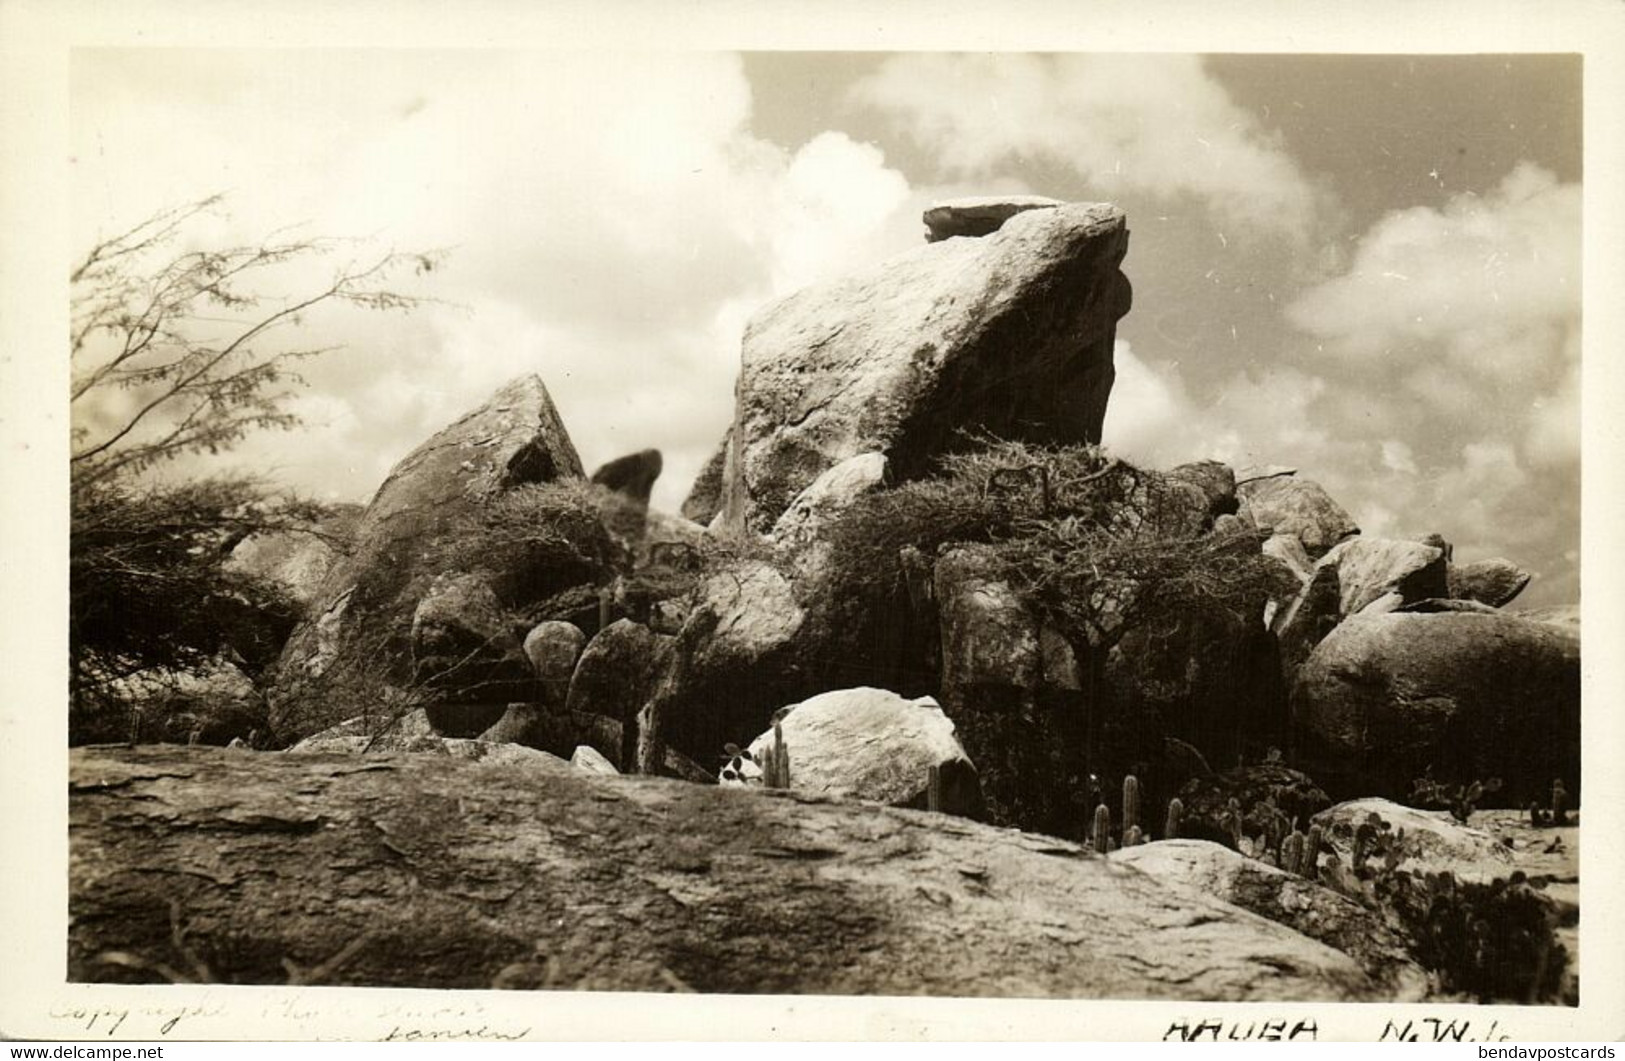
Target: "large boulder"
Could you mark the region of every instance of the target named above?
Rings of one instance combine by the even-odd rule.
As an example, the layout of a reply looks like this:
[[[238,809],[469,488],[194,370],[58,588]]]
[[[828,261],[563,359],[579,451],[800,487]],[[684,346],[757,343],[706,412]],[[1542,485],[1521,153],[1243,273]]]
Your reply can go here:
[[[724,476],[722,525],[729,533],[767,533],[795,498],[826,470],[862,452],[884,453],[900,482],[924,475],[941,453],[963,443],[963,430],[1041,442],[1098,442],[1113,377],[1112,352],[1116,321],[1129,309],[1130,288],[1118,268],[1128,246],[1123,213],[1105,204],[1071,204],[1019,213],[990,236],[927,244],[851,276],[807,288],[762,310],[748,325]]]
[[[1486,831],[1456,821],[1445,811],[1424,811],[1381,798],[1366,798],[1338,803],[1315,816],[1314,823],[1321,826],[1325,841],[1345,864],[1351,864],[1357,829],[1375,814],[1388,834],[1387,844],[1396,846],[1404,857],[1398,868],[1413,872],[1428,873],[1449,872],[1463,880],[1481,883],[1510,876],[1518,867],[1513,850]]]
[[[790,786],[797,791],[844,799],[868,800],[898,806],[926,808],[930,768],[939,768],[943,812],[976,818],[982,811],[982,802],[975,769],[955,735],[955,727],[932,697],[909,700],[883,689],[857,688],[821,694],[785,709],[777,734],[771,729],[755,739],[747,749],[758,763],[781,733],[790,765]]]
[[[936,203],[924,211],[922,218],[927,228],[927,242],[936,242],[958,236],[981,237],[997,231],[1012,217],[1027,210],[1048,209],[1064,205],[1061,201],[1040,196],[1016,195],[963,197]]]
[[[1448,596],[1447,563],[1442,549],[1415,541],[1355,537],[1336,545],[1321,558],[1319,565],[1336,567],[1341,614],[1347,616],[1361,612],[1374,602],[1390,594],[1396,595],[1395,608],[1427,599]]]
[[[854,500],[885,487],[888,469],[886,457],[879,453],[863,453],[843,461],[824,472],[800,493],[775,523],[771,535],[778,544],[793,548],[802,548],[818,538],[825,526],[852,505]]]
[[[1494,607],[1503,607],[1517,597],[1531,581],[1531,574],[1504,558],[1494,558],[1461,565],[1450,565],[1448,576],[1448,595],[1453,598],[1476,601]]]
[[[536,625],[526,635],[522,648],[533,669],[534,675],[547,692],[557,688],[560,694],[556,698],[562,703],[587,640],[583,631],[572,623],[550,620]]]
[[[1359,532],[1358,526],[1318,483],[1288,473],[1238,481],[1237,494],[1257,526],[1270,528],[1275,534],[1290,534],[1297,537],[1311,558],[1319,558],[1340,541]]]
[[[1530,799],[1542,799],[1559,776],[1573,793],[1579,788],[1580,683],[1578,638],[1554,626],[1496,613],[1396,613],[1348,618],[1319,645],[1301,669],[1293,697],[1294,722],[1315,773],[1335,794],[1404,797],[1431,766],[1435,778],[1450,784],[1500,777],[1504,784],[1498,798],[1518,807]]]
[[[1129,865],[1162,882],[1226,901],[1290,928],[1354,958],[1372,979],[1385,989],[1391,1002],[1424,1001],[1429,991],[1429,977],[1410,957],[1404,937],[1366,907],[1329,889],[1214,843],[1200,840],[1169,840],[1121,848],[1109,856],[1113,861]]]
[[[515,486],[582,477],[581,463],[542,381],[532,374],[508,383],[483,405],[434,435],[395,466],[359,519],[351,552],[331,568],[304,621],[295,629],[283,651],[271,703],[271,724],[287,737],[310,734],[346,716],[351,705],[331,693],[333,664],[343,658],[366,664],[402,649],[414,610],[436,574],[430,544],[451,528]]]

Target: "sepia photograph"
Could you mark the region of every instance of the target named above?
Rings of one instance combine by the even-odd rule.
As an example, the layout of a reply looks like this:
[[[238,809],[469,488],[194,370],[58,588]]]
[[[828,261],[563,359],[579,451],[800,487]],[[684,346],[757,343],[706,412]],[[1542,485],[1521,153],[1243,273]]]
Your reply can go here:
[[[497,39],[485,44],[79,41],[65,54],[59,266],[38,285],[68,335],[45,375],[62,565],[47,647],[58,697],[43,764],[66,860],[52,922],[64,996],[186,1000],[197,1037],[233,1039],[234,988],[401,989],[498,1007],[443,1034],[396,1014],[348,1031],[255,1014],[276,1038],[549,1038],[515,1008],[530,997],[751,996],[1180,1003],[1131,1038],[1316,1038],[1313,1003],[1387,1007],[1369,1037],[1426,1038],[1416,1014],[1451,1015],[1454,1039],[1509,1038],[1521,1012],[1551,1031],[1620,993],[1592,964],[1619,947],[1580,906],[1582,850],[1618,842],[1594,826],[1620,730],[1595,718],[1597,631],[1582,654],[1582,469],[1607,460],[1582,437],[1582,322],[1589,240],[1587,55],[1561,50],[1127,48],[1065,34],[1055,47],[897,46],[656,46],[644,33],[586,48]],[[113,1009],[51,1003],[60,1034],[110,1034]],[[1617,852],[1586,861],[1592,903],[1618,892]],[[1274,1003],[1282,1021],[1203,1022],[1228,1003]]]

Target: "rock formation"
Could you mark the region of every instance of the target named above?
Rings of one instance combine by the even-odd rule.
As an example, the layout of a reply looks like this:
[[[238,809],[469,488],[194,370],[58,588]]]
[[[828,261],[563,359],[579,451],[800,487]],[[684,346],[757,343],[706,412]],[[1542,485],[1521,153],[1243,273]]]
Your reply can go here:
[[[429,568],[427,545],[463,516],[517,485],[582,477],[580,461],[541,379],[525,375],[505,385],[485,404],[434,435],[395,466],[358,521],[351,553],[329,571],[306,619],[295,630],[283,652],[271,701],[271,724],[286,737],[312,733],[342,717],[346,707],[324,694],[330,668],[340,656],[355,652],[371,657],[399,639],[433,577],[447,573]]]

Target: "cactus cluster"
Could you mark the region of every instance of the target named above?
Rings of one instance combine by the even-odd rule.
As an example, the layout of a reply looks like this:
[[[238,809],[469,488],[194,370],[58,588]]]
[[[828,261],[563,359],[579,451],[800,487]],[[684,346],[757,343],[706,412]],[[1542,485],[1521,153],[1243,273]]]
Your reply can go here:
[[[763,787],[774,789],[787,789],[791,787],[791,775],[788,749],[783,736],[782,727],[779,723],[775,723],[773,729],[773,741],[760,754]]]

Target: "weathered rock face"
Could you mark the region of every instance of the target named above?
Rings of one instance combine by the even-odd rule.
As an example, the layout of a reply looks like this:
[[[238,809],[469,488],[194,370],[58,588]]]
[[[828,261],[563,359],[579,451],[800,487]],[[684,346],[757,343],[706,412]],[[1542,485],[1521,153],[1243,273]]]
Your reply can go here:
[[[436,572],[425,561],[425,545],[466,516],[514,486],[582,476],[580,460],[539,377],[525,375],[502,387],[487,403],[431,437],[394,467],[355,527],[353,551],[329,572],[307,618],[294,632],[282,654],[271,702],[272,725],[284,735],[308,735],[343,717],[348,706],[323,695],[332,664],[349,650],[372,658],[395,642]]]
[[[1266,830],[1269,824],[1269,803],[1305,830],[1311,818],[1331,804],[1331,800],[1308,775],[1280,764],[1263,763],[1238,767],[1192,779],[1178,792],[1185,811],[1180,832],[1183,837],[1225,842],[1231,833],[1224,819],[1232,799],[1242,809],[1244,829],[1249,837]]]
[[[1409,956],[1405,939],[1379,917],[1358,903],[1317,884],[1214,843],[1197,840],[1171,840],[1121,848],[1108,856],[1114,861],[1129,865],[1160,881],[1223,900],[1288,927],[1354,958],[1374,981],[1383,987],[1391,1001],[1421,1001],[1428,995],[1429,977]]]
[[[1414,872],[1450,872],[1465,881],[1482,882],[1509,875],[1517,868],[1514,852],[1486,831],[1456,822],[1446,811],[1434,812],[1419,810],[1383,799],[1369,798],[1338,803],[1314,817],[1327,842],[1345,864],[1351,863],[1355,829],[1374,813],[1390,827],[1390,835],[1405,857],[1399,868]]]
[[[758,313],[747,329],[723,488],[723,526],[731,533],[767,533],[797,495],[826,470],[862,452],[882,452],[900,481],[921,476],[938,454],[955,445],[961,429],[1035,441],[1097,442],[1114,374],[1111,359],[1116,320],[1129,310],[1129,285],[1118,269],[1128,243],[1123,214],[1108,205],[1073,204],[1020,213],[989,237],[930,243],[869,270],[800,291]]]
[[[1553,778],[1561,777],[1572,792],[1578,792],[1580,713],[1579,640],[1559,628],[1502,614],[1398,613],[1351,617],[1320,643],[1302,669],[1293,697],[1294,720],[1314,774],[1336,792],[1403,797],[1431,765],[1437,779],[1453,784],[1500,777],[1505,784],[1497,798],[1514,806],[1545,797]]]
[[[1009,218],[1028,210],[1053,208],[1064,205],[1061,201],[1039,196],[987,196],[958,198],[934,204],[923,213],[923,220],[927,227],[927,242],[936,242],[958,236],[981,237],[998,231]]]
[[[926,809],[929,768],[939,769],[943,812],[976,818],[982,811],[982,802],[975,768],[956,739],[954,725],[930,696],[911,701],[883,689],[859,688],[825,693],[788,708],[780,725],[790,764],[791,787],[797,791],[844,799],[855,799]],[[758,762],[775,740],[771,729],[752,742],[748,749]]]
[[[341,506],[333,515],[308,529],[291,529],[251,535],[236,546],[223,566],[227,571],[244,573],[266,579],[282,587],[294,601],[307,608],[316,600],[327,574],[341,554],[336,544],[348,542],[361,515],[361,506]]]
[[[1440,598],[1448,595],[1446,559],[1442,550],[1419,542],[1412,541],[1355,537],[1336,545],[1319,561],[1322,566],[1336,566],[1340,595],[1340,609],[1344,616],[1356,614],[1380,598],[1392,593],[1398,596],[1396,608],[1428,598]]]
[[[1238,495],[1257,526],[1271,528],[1275,534],[1290,534],[1296,536],[1312,559],[1320,557],[1339,541],[1360,531],[1348,514],[1316,482],[1283,474],[1241,481],[1237,487]]]
[[[333,986],[670,990],[674,983],[701,992],[1372,1002],[1381,992],[1350,958],[1281,925],[1059,842],[943,816],[787,794],[772,796],[664,781],[596,776],[564,766],[546,769],[422,756],[370,756],[365,771],[343,756],[248,756],[236,751],[129,750],[75,749],[70,759],[68,976],[75,981],[157,979],[156,965],[171,962],[177,931],[210,960],[216,981],[284,984],[285,961],[316,969],[348,941],[358,941],[323,981]],[[135,964],[96,961],[110,950],[137,956]]]
[[[1530,574],[1504,558],[1495,558],[1462,565],[1450,565],[1448,597],[1475,601],[1494,607],[1503,607],[1517,597],[1532,579]]]

